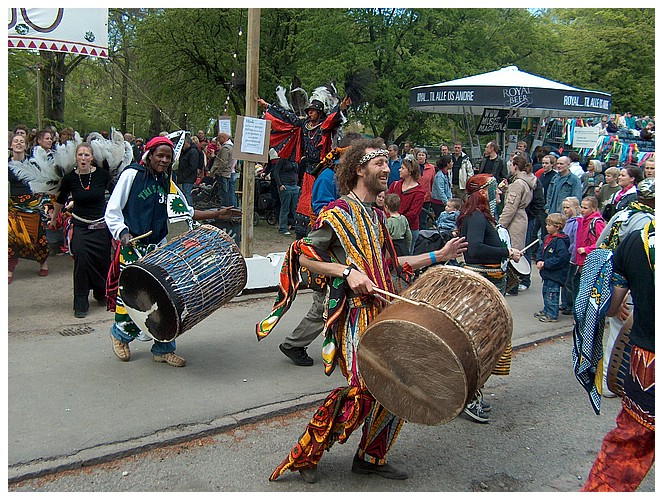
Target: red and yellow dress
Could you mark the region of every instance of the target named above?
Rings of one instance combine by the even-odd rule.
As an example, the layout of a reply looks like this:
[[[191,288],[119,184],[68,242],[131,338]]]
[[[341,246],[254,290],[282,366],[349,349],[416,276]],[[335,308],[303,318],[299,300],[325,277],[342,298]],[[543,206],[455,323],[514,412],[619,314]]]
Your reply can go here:
[[[364,384],[357,365],[357,350],[360,339],[369,323],[383,308],[382,303],[372,296],[358,296],[353,293],[342,278],[328,278],[329,295],[326,307],[323,348],[322,354],[326,373],[330,375],[338,364],[348,383],[348,387],[340,387],[332,391],[315,413],[302,436],[286,458],[270,476],[270,480],[275,480],[288,469],[295,471],[314,467],[321,459],[323,452],[331,447],[334,442],[344,443],[353,431],[363,423],[362,437],[357,454],[363,460],[380,465],[384,464],[386,455],[396,438],[404,421],[381,406],[370,393]],[[321,212],[310,235],[294,242],[287,253],[280,275],[280,289],[271,314],[256,326],[258,341],[268,335],[295,299],[300,277],[299,255],[303,255],[310,259],[323,262],[338,262],[355,267],[366,274],[377,287],[396,293],[396,287],[391,272],[396,271],[405,281],[411,278],[411,269],[397,269],[396,251],[386,228],[384,214],[344,195]]]

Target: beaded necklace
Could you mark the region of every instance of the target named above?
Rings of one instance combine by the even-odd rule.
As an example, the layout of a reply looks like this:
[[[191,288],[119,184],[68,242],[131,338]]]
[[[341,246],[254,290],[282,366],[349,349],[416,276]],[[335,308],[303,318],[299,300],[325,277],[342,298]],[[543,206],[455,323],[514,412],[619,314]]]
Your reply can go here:
[[[89,175],[88,185],[86,186],[83,184],[81,174],[79,170],[78,175],[78,176],[81,187],[86,191],[88,191],[90,190],[92,174],[92,170],[90,170]]]

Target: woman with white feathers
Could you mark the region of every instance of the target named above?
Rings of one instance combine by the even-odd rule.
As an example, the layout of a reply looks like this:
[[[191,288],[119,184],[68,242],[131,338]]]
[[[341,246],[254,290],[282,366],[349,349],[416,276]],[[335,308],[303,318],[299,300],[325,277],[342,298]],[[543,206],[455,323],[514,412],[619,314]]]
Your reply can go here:
[[[93,165],[94,158],[91,145],[84,141],[76,146],[76,169],[63,177],[49,225],[54,230],[57,225],[57,218],[71,194],[74,203],[72,211],[73,232],[70,242],[70,250],[74,258],[73,282],[74,294],[73,308],[75,318],[85,318],[89,307],[89,291],[93,290],[93,296],[99,305],[105,305],[106,280],[111,261],[111,236],[104,221],[106,203],[105,199],[106,193],[112,190],[111,177],[108,171]]]

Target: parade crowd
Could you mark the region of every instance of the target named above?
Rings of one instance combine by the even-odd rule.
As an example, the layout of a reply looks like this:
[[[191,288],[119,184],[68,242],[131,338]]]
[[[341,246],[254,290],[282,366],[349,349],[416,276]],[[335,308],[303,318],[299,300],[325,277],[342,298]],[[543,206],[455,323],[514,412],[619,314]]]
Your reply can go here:
[[[537,276],[542,280],[541,309],[532,312],[532,321],[557,323],[560,314],[573,316],[577,352],[576,374],[598,410],[601,396],[623,398],[617,428],[607,435],[583,490],[633,491],[654,462],[654,242],[655,154],[645,155],[640,162],[624,162],[615,154],[603,160],[522,141],[506,156],[494,140],[486,143],[482,158],[472,161],[460,141],[441,145],[436,155],[411,143],[391,144],[350,132],[339,133],[352,101],[348,96],[329,110],[322,101],[310,100],[302,117],[279,105],[257,100],[272,124],[269,159],[261,175],[268,181],[279,233],[291,237],[274,310],[255,327],[259,341],[270,333],[304,285],[312,290],[313,302],[308,313],[278,347],[298,367],[315,364],[306,348],[322,334],[324,370],[329,374],[338,366],[348,382],[327,397],[288,456],[272,473],[272,481],[288,470],[299,472],[308,483],[317,481],[317,464],[334,441],[344,442],[355,429],[362,427],[361,441],[352,462],[352,472],[407,479],[407,471],[386,462],[386,456],[405,421],[382,406],[367,389],[356,364],[358,342],[372,319],[385,307],[375,290],[401,294],[426,269],[441,264],[460,266],[482,275],[506,297],[526,293]],[[94,301],[116,313],[110,336],[114,354],[123,361],[131,360],[130,343],[144,334],[125,309],[117,279],[122,269],[166,242],[169,221],[223,219],[237,216],[236,182],[241,167],[233,157],[233,138],[224,131],[209,139],[202,130],[171,141],[166,131],[147,141],[127,133],[115,141],[126,154],[118,156],[102,154],[114,141],[112,134],[91,134],[83,141],[72,128],[36,130],[18,125],[9,133],[9,285],[20,259],[37,261],[39,277],[48,277],[48,255],[66,253],[74,258],[72,308],[77,319],[87,317],[90,290]],[[609,387],[610,352],[624,330],[630,331],[630,370],[622,388]],[[617,122],[607,115],[600,120],[601,134],[634,129],[642,138],[653,138],[655,121],[625,113]],[[473,422],[488,423],[491,407],[478,389],[462,411]],[[152,342],[153,360],[182,368],[187,361],[175,353],[175,342]],[[491,374],[508,376],[511,363],[510,342]],[[598,343],[603,356],[587,356],[587,347]]]

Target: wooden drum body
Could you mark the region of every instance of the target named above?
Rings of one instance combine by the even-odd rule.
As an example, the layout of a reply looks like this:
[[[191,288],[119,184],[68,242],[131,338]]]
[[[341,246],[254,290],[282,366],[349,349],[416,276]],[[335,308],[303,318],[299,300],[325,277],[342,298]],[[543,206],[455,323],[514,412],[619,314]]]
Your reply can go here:
[[[396,299],[372,321],[359,342],[358,355],[359,370],[366,386],[372,394],[385,408],[407,421],[430,425],[445,423],[457,416],[483,385],[511,340],[513,323],[511,311],[504,298],[495,286],[479,274],[459,267],[435,266],[427,271],[402,295],[407,298],[421,303],[417,306]]]
[[[247,280],[247,266],[239,249],[230,236],[220,229],[211,225],[203,225],[173,238],[168,244],[156,249],[125,268],[119,276],[123,302],[128,314],[140,329],[156,340],[166,342],[171,341],[204,319],[244,290]]]

